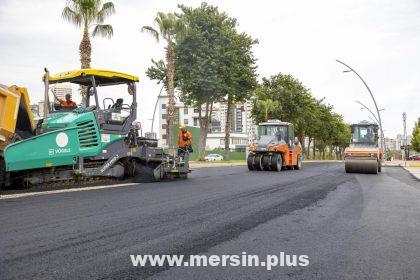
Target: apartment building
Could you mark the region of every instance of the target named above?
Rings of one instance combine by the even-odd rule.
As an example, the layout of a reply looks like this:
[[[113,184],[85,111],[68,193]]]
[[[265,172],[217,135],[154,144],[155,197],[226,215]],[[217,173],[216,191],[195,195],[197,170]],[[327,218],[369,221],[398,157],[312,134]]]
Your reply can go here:
[[[236,147],[248,145],[256,135],[254,121],[251,114],[252,110],[252,101],[248,101],[242,104],[233,104],[231,114],[232,118],[231,127],[231,141],[230,145],[231,149],[235,149]],[[214,103],[211,118],[211,124],[209,128],[208,143],[206,148],[211,149],[224,147],[225,130],[227,110],[227,104],[223,103]],[[184,124],[188,126],[199,126],[198,109],[186,106],[181,102],[176,102],[175,107],[175,122],[179,124]],[[166,95],[159,96],[158,105],[159,140],[161,145],[166,145],[166,130],[168,98]]]

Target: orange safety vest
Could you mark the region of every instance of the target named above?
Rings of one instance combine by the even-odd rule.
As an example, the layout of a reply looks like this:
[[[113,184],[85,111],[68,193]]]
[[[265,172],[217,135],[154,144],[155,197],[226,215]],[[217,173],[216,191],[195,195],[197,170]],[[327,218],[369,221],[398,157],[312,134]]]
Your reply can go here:
[[[65,100],[60,99],[59,101],[62,106],[65,107],[77,107],[77,104],[73,101],[68,102]]]
[[[184,148],[187,144],[191,144],[192,140],[192,136],[190,132],[188,131],[187,130],[184,134],[181,130],[178,135],[178,145],[180,148]],[[185,138],[186,140],[183,139]]]

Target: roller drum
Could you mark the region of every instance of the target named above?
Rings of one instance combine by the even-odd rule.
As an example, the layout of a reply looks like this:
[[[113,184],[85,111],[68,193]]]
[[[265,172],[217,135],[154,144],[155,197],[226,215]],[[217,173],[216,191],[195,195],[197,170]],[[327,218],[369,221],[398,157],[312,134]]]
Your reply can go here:
[[[345,162],[345,169],[347,173],[357,173],[372,174],[376,174],[378,173],[379,165],[378,161],[375,159],[346,159]]]

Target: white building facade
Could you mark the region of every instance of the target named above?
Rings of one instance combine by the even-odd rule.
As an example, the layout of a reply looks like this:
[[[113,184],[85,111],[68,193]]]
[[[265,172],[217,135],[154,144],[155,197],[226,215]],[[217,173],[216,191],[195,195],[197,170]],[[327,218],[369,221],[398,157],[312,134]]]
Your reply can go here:
[[[232,118],[230,146],[231,149],[243,148],[251,143],[256,134],[256,126],[252,117],[252,101],[248,101],[242,104],[234,104],[232,107]],[[227,110],[227,105],[223,103],[214,103],[211,118],[212,119],[209,133],[208,134],[206,149],[224,148],[225,129]],[[199,118],[198,109],[186,106],[181,102],[176,102],[175,107],[175,123],[190,126],[199,127]],[[159,135],[159,144],[165,146],[167,142],[166,139],[166,130],[168,98],[166,95],[161,95],[158,100],[158,123],[159,129],[157,131]]]
[[[57,97],[57,98],[61,99],[65,99],[65,97],[67,94],[71,94],[69,95],[72,96],[72,88],[71,84],[55,84],[54,86],[53,84],[52,90]]]

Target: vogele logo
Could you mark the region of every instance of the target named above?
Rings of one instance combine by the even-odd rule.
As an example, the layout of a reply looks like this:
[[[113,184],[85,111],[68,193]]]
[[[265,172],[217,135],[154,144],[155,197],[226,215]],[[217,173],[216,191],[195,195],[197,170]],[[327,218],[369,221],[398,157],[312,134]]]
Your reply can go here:
[[[70,148],[64,148],[68,145],[69,141],[68,135],[64,132],[59,132],[61,133],[58,133],[55,139],[56,145],[60,148],[56,149],[50,149],[48,150],[48,154],[51,156],[55,154],[68,153],[72,152]]]
[[[67,134],[63,132],[59,132],[61,133],[57,134],[56,139],[56,143],[58,147],[62,148],[66,146],[67,146],[69,140]]]

